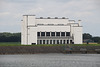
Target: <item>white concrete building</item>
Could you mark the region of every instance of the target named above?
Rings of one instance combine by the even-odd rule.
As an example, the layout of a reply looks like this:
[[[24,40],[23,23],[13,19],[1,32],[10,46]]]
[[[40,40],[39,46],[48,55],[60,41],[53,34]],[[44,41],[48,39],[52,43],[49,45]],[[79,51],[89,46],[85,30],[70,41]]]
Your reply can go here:
[[[82,31],[81,20],[78,20],[77,24],[74,20],[69,20],[69,19],[64,17],[60,18],[57,17],[53,18],[47,17],[49,18],[44,18],[42,17],[38,18],[37,19],[35,15],[23,15],[22,27],[21,38],[21,44],[25,45],[38,44],[82,44]]]

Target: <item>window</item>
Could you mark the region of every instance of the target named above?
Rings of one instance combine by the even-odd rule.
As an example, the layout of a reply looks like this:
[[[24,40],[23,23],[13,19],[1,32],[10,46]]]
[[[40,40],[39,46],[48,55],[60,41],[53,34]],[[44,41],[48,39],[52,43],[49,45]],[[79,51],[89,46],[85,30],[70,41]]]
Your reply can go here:
[[[41,32],[41,36],[45,36],[45,32]]]
[[[52,40],[50,40],[50,44],[52,44]]]
[[[50,36],[50,32],[46,32],[46,36]]]
[[[37,44],[39,44],[40,40],[37,40]]]
[[[69,40],[67,40],[67,44],[69,44]]]
[[[61,36],[65,36],[65,32],[61,32]]]
[[[60,44],[62,44],[62,40],[60,40]]]
[[[40,44],[42,44],[42,40],[40,40]]]
[[[55,32],[51,32],[51,36],[55,36]]]
[[[57,44],[59,44],[59,40],[57,40]]]
[[[37,32],[37,36],[40,36],[40,32]]]
[[[70,36],[70,32],[66,32],[66,36]]]
[[[32,45],[35,45],[37,43],[32,43]]]
[[[43,44],[45,44],[45,40],[43,40]]]
[[[39,25],[45,25],[43,24],[36,24]]]
[[[55,25],[53,24],[47,24],[50,25]]]
[[[47,44],[49,44],[49,40],[47,40]]]
[[[65,40],[63,40],[63,44],[65,44]]]
[[[60,25],[65,25],[63,24],[57,24]]]
[[[72,40],[70,40],[70,44],[72,44]]]
[[[60,36],[60,32],[56,32],[56,36]]]
[[[55,40],[53,40],[53,44],[55,44]]]

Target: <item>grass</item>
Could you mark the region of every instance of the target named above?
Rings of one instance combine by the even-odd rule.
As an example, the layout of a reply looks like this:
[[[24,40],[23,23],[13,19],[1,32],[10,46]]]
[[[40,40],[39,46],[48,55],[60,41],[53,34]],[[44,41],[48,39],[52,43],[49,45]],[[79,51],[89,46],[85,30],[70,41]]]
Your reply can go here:
[[[21,45],[21,43],[19,42],[0,42],[0,46],[67,46],[67,44],[44,44],[40,45],[42,44],[34,45]],[[100,46],[100,44],[68,44],[71,46]]]
[[[71,46],[100,46],[100,44],[71,44]]]
[[[21,43],[19,42],[0,42],[0,46],[21,46]]]

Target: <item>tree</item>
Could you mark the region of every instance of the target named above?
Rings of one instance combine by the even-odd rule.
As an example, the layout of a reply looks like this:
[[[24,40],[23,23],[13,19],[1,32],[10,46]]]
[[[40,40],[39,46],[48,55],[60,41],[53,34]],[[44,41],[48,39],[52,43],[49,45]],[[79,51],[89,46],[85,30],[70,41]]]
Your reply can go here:
[[[3,32],[5,33],[0,33],[0,42],[21,42],[21,33],[15,33]]]
[[[92,39],[92,35],[91,35],[88,33],[84,33],[83,36],[83,40],[86,39]]]
[[[100,41],[100,37],[93,37],[92,39],[93,41],[98,43]]]

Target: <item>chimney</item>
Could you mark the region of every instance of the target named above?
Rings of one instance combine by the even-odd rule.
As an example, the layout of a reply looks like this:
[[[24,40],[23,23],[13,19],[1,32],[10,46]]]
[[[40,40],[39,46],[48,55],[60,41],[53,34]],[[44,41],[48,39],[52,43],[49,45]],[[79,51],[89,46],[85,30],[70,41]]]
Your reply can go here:
[[[78,20],[78,23],[80,27],[81,25],[81,20]]]

